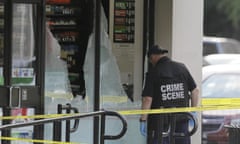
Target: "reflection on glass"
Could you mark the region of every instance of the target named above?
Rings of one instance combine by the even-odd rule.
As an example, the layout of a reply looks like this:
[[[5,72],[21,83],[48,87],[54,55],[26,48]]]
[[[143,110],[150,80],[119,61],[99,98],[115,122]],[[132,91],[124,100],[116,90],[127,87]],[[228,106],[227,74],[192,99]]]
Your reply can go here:
[[[35,85],[34,78],[34,70],[33,65],[35,60],[34,49],[35,45],[33,23],[33,5],[31,4],[14,4],[13,7],[13,25],[12,30],[13,28],[12,35],[12,68],[13,66],[12,73],[12,84],[15,85]]]
[[[4,24],[4,18],[3,20],[4,12],[4,7],[3,3],[0,3],[0,85],[3,85],[4,84],[3,73],[3,60],[4,50],[3,52],[4,44],[4,38],[3,34]]]

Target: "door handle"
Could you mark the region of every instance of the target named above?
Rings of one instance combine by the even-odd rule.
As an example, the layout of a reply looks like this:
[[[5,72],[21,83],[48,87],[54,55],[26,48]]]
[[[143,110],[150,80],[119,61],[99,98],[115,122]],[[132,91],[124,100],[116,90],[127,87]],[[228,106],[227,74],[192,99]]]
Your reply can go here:
[[[17,108],[21,107],[21,88],[19,87],[14,86],[13,88],[12,85],[9,89],[9,96],[10,98],[9,103],[9,107],[19,107]]]

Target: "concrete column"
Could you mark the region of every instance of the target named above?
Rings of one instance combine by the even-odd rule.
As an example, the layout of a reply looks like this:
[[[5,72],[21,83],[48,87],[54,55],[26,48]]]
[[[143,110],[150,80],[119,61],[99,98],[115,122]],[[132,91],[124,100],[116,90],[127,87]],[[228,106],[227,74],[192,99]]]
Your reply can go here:
[[[157,44],[162,47],[169,50],[169,54],[171,57],[172,49],[171,51],[172,45],[172,8],[173,3],[172,0],[155,0],[155,37],[155,44]]]
[[[172,34],[172,58],[175,60],[180,61],[186,64],[192,75],[196,81],[198,86],[201,87],[202,72],[201,67],[202,69],[202,47],[203,25],[203,0],[173,0]],[[194,144],[201,144],[201,125],[199,125],[199,128],[196,134],[192,137],[194,140]],[[199,124],[201,124],[201,120],[199,117]],[[200,114],[199,112],[199,116],[200,118]]]
[[[174,60],[184,63],[188,68],[196,81],[197,85],[201,88],[202,71],[201,73],[202,63],[202,47],[203,25],[203,0],[156,0],[155,15],[155,43],[169,50],[169,56]],[[193,137],[194,141],[194,144],[201,144],[201,129],[200,125],[197,132]],[[201,119],[199,118],[199,125],[201,123]],[[199,115],[200,118],[200,112]]]

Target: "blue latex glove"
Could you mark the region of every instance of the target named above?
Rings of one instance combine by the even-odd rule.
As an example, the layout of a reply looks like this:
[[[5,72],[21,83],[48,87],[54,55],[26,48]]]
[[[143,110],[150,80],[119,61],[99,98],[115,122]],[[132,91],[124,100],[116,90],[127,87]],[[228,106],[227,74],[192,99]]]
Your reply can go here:
[[[140,122],[140,131],[143,136],[147,136],[147,127],[146,122]]]

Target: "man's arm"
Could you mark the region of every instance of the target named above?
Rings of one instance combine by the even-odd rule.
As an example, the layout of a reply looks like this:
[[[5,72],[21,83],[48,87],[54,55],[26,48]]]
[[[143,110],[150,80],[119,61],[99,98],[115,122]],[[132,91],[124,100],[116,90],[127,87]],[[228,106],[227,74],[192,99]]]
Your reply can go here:
[[[191,95],[191,106],[194,107],[198,106],[199,98],[199,90],[200,89],[196,88],[192,90]]]
[[[148,109],[152,108],[151,107],[152,101],[152,97],[148,96],[146,96],[142,98],[142,108],[143,110]],[[144,121],[147,120],[147,114],[142,114],[140,120]]]

